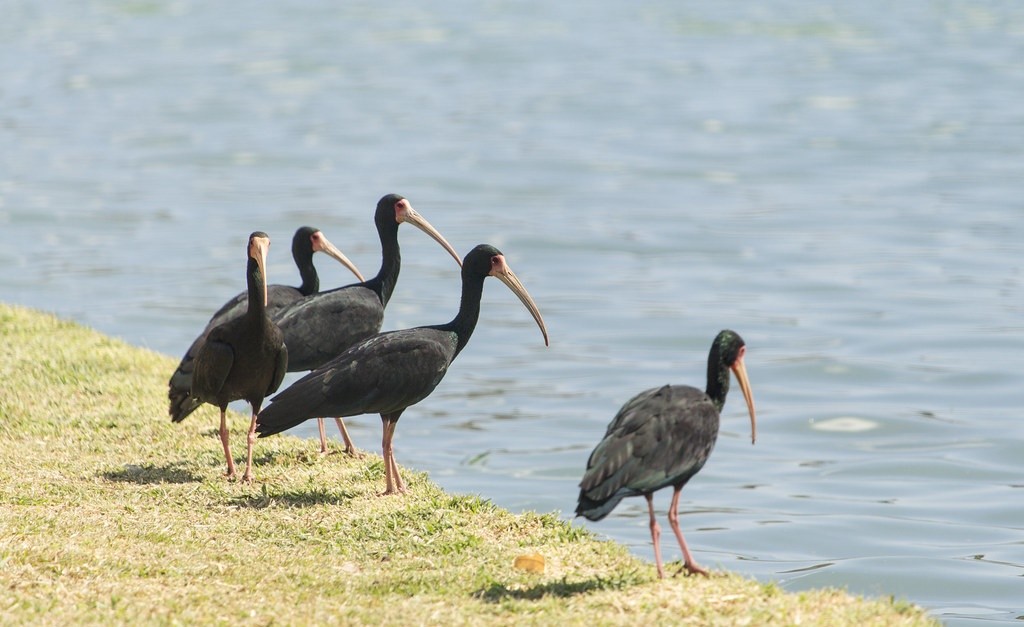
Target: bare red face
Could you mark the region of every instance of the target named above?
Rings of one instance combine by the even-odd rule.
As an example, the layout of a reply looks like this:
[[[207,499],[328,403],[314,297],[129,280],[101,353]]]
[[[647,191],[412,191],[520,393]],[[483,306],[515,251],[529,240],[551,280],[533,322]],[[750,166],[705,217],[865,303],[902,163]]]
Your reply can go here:
[[[508,271],[508,268],[504,258],[502,255],[496,255],[491,258],[491,268],[489,272],[489,276],[495,276]]]
[[[401,224],[407,222],[415,226],[427,234],[442,246],[456,261],[461,268],[462,263],[461,259],[452,247],[438,231],[424,218],[416,211],[412,207],[409,201],[403,198],[395,203],[394,207],[396,223]]]
[[[403,199],[396,202],[394,207],[395,211],[395,219],[397,223],[401,223],[405,221],[411,209],[411,206],[407,199]]]

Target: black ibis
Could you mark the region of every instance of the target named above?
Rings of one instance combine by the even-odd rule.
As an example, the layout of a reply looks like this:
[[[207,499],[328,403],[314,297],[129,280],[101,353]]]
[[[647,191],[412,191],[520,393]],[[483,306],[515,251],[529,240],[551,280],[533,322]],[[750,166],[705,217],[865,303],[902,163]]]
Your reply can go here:
[[[319,278],[313,262],[314,252],[323,252],[342,263],[362,281],[363,276],[352,262],[326,238],[320,230],[309,226],[304,226],[296,230],[292,242],[292,255],[303,283],[298,287],[274,284],[267,287],[267,312],[272,318],[284,308],[304,297],[319,291]],[[190,394],[192,383],[194,360],[208,333],[215,327],[244,314],[247,308],[248,294],[243,291],[223,305],[211,318],[203,331],[191,344],[168,383],[169,413],[173,422],[180,422],[202,404]]]
[[[744,363],[745,343],[735,331],[723,330],[716,337],[709,352],[706,391],[683,385],[668,385],[643,391],[625,403],[610,423],[604,437],[591,454],[581,483],[576,514],[593,521],[602,520],[624,497],[643,495],[647,500],[650,526],[658,575],[664,577],[659,541],[660,533],[653,506],[653,493],[670,485],[674,490],[668,514],[668,520],[683,552],[684,566],[689,573],[707,574],[706,570],[697,565],[688,548],[678,523],[678,505],[681,489],[705,464],[717,439],[720,416],[730,384],[730,370],[735,374],[747,404],[751,422],[752,444],[756,438],[756,423],[754,403]]]
[[[350,416],[379,412],[383,423],[382,453],[385,467],[386,488],[384,494],[404,492],[406,486],[400,476],[393,452],[392,441],[397,423],[404,410],[427,397],[441,381],[451,363],[466,345],[478,321],[484,279],[488,276],[497,277],[515,293],[533,316],[548,344],[547,330],[536,304],[506,262],[502,253],[491,245],[478,245],[463,259],[461,303],[457,315],[449,323],[387,332],[365,339],[296,382],[276,396],[257,418],[257,431],[262,437],[281,432],[308,419],[325,416]]]
[[[247,441],[247,460],[243,480],[252,482],[252,454],[256,417],[266,396],[276,391],[281,384],[287,370],[288,354],[282,333],[267,314],[267,286],[265,280],[266,255],[270,239],[263,231],[250,234],[247,249],[248,260],[247,269],[248,304],[245,313],[211,329],[195,357],[190,395],[198,401],[212,404],[220,408],[220,436],[227,463],[227,477],[235,478],[235,468],[229,445],[225,411],[229,403],[236,400],[244,400],[252,406],[252,416]]]
[[[388,194],[379,199],[375,213],[375,222],[382,249],[382,260],[380,269],[376,276],[366,281],[318,293],[299,300],[279,313],[274,319],[281,329],[289,349],[289,371],[298,372],[317,368],[358,342],[374,335],[381,330],[384,312],[397,282],[401,264],[398,230],[400,224],[407,222],[419,228],[439,243],[461,265],[461,259],[445,238],[400,195]],[[356,449],[342,420],[336,417],[336,422],[344,440],[346,453],[355,455]],[[321,452],[326,452],[323,421],[318,419],[321,442]]]

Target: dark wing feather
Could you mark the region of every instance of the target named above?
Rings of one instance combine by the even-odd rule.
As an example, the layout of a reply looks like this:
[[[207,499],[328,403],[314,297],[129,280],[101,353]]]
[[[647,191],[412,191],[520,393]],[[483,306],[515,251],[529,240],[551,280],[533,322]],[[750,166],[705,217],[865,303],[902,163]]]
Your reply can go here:
[[[196,357],[191,389],[191,395],[199,400],[219,405],[218,397],[230,373],[234,363],[234,351],[231,345],[218,339],[212,332]]]
[[[275,366],[270,384],[266,391],[267,395],[274,393],[278,390],[287,372],[288,364],[288,350],[286,345],[282,342],[276,356]]]
[[[360,343],[293,384],[274,398],[257,420],[257,431],[263,436],[280,432],[311,418],[334,416],[350,416],[368,413],[392,414],[398,412],[428,396],[442,379],[454,356],[457,341],[454,334],[433,329],[418,328],[380,334]]]
[[[169,412],[173,422],[180,422],[202,404],[191,393],[195,359],[207,339],[208,334],[215,328],[227,322],[241,317],[248,309],[247,291],[243,291],[225,303],[210,319],[203,331],[192,343],[180,361],[168,384]],[[283,285],[270,285],[268,289],[268,300],[267,312],[271,317],[301,298],[302,294],[294,287]]]
[[[718,431],[718,412],[711,400],[701,391],[688,386],[664,386],[639,393],[622,407],[609,426],[606,435],[592,452],[581,484],[580,501],[577,513],[588,516],[604,517],[623,497],[650,493],[670,485],[682,485],[703,466],[713,447]]]
[[[383,306],[374,292],[360,285],[355,285],[309,296],[298,301],[273,318],[283,332],[285,341],[289,348],[289,370],[295,372],[317,368],[334,358],[353,345],[379,332],[383,319]]]
[[[305,297],[297,288],[285,285],[274,284],[267,287],[267,303],[266,310],[268,315],[272,318]],[[243,291],[225,303],[211,318],[204,330],[203,335],[208,334],[210,330],[227,322],[240,317],[245,314],[248,308],[248,291]]]

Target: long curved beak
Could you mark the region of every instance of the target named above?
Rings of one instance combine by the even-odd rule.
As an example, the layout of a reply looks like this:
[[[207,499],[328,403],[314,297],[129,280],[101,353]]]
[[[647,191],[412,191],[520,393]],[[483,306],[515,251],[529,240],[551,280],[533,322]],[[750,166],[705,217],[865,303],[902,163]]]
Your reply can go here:
[[[505,263],[502,257],[501,264],[491,271],[491,275],[495,276],[511,289],[529,311],[538,325],[543,335],[545,346],[549,346],[549,339],[545,324],[538,308],[532,298],[517,277]]]
[[[441,245],[456,261],[461,268],[463,262],[454,249],[442,235],[424,218],[417,212],[412,207],[404,198],[400,203],[401,207],[397,212],[396,217],[399,223],[404,222],[408,222],[421,230],[432,238]]]
[[[263,298],[264,306],[266,306],[268,301],[268,280],[266,272],[266,261],[270,244],[269,238],[263,237],[253,237],[251,246],[255,248],[256,255],[252,255],[257,263],[258,269],[263,280]]]
[[[731,368],[739,383],[748,408],[751,422],[751,439],[753,445],[756,439],[756,426],[755,407],[751,389],[747,375],[744,362],[742,356],[735,361]]]
[[[335,259],[347,268],[358,278],[360,282],[364,282],[365,278],[354,264],[320,232],[317,233],[313,241],[313,250],[316,252],[323,252]]]

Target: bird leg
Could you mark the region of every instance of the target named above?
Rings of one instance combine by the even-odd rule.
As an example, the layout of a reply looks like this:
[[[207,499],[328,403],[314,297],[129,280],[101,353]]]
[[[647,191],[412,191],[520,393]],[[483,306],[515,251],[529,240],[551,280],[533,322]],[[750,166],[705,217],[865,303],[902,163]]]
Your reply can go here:
[[[316,418],[317,422],[319,434],[320,444],[320,452],[322,456],[328,454],[326,434],[324,420],[321,418]]]
[[[392,453],[390,462],[392,475],[394,479],[396,488],[401,493],[406,493],[406,485],[400,475],[398,466],[393,453]]]
[[[356,447],[342,419],[340,418],[335,418],[336,423],[340,432],[345,445],[344,453],[355,458],[360,458],[364,455]],[[325,455],[330,453],[327,446],[327,440],[324,419],[318,417],[317,421],[320,441],[320,454]]]
[[[253,483],[252,463],[254,443],[256,438],[256,423],[258,411],[254,408],[251,419],[251,423],[247,435],[247,458],[246,467],[242,479],[246,483]]]
[[[662,562],[660,547],[660,527],[656,519],[652,494],[646,494],[645,497],[647,501],[650,515],[649,525],[651,533],[658,575],[659,578],[664,578],[664,572]]]
[[[696,564],[689,550],[686,542],[679,526],[678,515],[678,504],[681,491],[681,487],[675,489],[670,506],[668,514],[669,522],[682,550],[684,558],[684,567],[689,574],[697,574],[708,576],[708,571]]]
[[[360,458],[363,457],[362,452],[358,450],[349,434],[344,422],[340,417],[334,419],[335,420],[342,437],[345,444],[344,453],[356,458]]]
[[[229,434],[226,422],[226,409],[221,408],[221,414],[220,429],[219,433],[227,464],[227,469],[225,476],[229,479],[235,479],[236,475],[234,462],[230,451],[229,440]]]
[[[382,416],[382,427],[383,431],[382,442],[382,455],[385,469],[386,489],[382,495],[387,495],[395,493],[391,471],[390,456],[392,454],[391,433],[390,426],[393,424],[386,417]]]
[[[386,483],[386,490],[380,495],[387,495],[399,493],[405,491],[405,486],[400,477],[397,470],[397,466],[394,460],[392,441],[395,429],[397,425],[397,420],[393,420],[389,417],[382,415],[383,428],[382,449],[382,455],[384,460]]]

